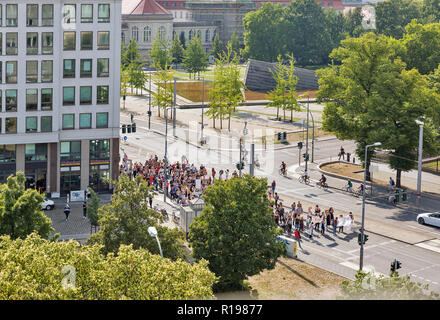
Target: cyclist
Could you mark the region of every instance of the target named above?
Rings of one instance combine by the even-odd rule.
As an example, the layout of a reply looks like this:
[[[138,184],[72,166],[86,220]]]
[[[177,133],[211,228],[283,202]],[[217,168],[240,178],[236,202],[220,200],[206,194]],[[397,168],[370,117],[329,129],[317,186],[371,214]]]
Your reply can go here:
[[[347,192],[351,192],[352,190],[353,185],[350,179],[349,178],[346,186],[346,190]]]
[[[322,187],[325,187],[326,182],[326,178],[323,173],[320,180],[319,180]]]
[[[282,160],[281,167],[281,171],[284,176],[286,173],[286,163],[283,161]]]
[[[305,170],[303,175],[302,176],[302,177],[304,181],[304,183],[308,183],[310,181],[309,179],[311,178],[309,178],[307,170]]]
[[[364,186],[365,185],[361,184],[360,185],[358,188],[359,193],[362,195],[363,193]]]

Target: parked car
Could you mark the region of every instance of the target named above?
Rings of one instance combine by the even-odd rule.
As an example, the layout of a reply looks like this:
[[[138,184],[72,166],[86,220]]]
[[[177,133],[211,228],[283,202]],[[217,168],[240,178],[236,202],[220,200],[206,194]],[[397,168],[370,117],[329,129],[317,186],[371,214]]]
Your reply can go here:
[[[43,211],[44,210],[52,210],[54,207],[55,206],[54,201],[53,201],[49,199],[45,199],[42,204]]]
[[[440,212],[435,212],[433,213],[424,213],[417,215],[417,219],[418,223],[424,225],[422,224],[430,225],[438,227],[440,227]]]

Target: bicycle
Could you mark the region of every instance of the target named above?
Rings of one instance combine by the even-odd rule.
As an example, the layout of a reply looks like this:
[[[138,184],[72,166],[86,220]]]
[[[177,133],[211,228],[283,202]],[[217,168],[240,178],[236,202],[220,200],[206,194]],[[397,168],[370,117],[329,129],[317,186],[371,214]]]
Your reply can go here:
[[[279,174],[283,176],[287,176],[287,169],[284,169],[284,171],[281,167],[279,170]]]
[[[316,186],[323,189],[323,190],[327,190],[328,188],[328,184],[326,182],[322,183],[321,181],[317,181],[316,184]]]
[[[306,176],[308,177],[306,178],[302,175],[300,175],[300,177],[298,179],[299,182],[302,183],[309,184],[310,182],[310,177]]]

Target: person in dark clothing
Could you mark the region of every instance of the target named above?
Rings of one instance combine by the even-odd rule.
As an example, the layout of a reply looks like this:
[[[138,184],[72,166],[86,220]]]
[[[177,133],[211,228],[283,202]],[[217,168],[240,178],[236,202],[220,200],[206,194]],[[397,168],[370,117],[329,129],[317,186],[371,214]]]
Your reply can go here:
[[[83,219],[86,219],[87,217],[87,203],[88,202],[84,201],[83,206]]]
[[[68,203],[67,202],[64,208],[64,212],[66,217],[66,220],[67,222],[70,214],[70,207]]]
[[[149,203],[151,209],[152,207],[153,197],[149,197]]]

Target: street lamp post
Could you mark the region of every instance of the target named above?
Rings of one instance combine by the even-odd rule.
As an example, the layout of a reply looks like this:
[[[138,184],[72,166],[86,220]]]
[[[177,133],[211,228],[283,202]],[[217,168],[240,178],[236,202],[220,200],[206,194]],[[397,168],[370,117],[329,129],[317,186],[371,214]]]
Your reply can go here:
[[[202,109],[201,118],[202,122],[201,127],[201,144],[203,144],[204,138],[203,134],[204,126],[204,77],[202,77]]]
[[[151,127],[151,80],[152,82],[151,75],[151,71],[150,69],[149,76],[149,105],[148,118],[149,116],[148,123],[148,128],[150,131]]]
[[[173,77],[174,83],[174,94],[173,111],[173,136],[176,136],[176,79],[177,78]]]
[[[163,258],[161,259],[164,259],[163,254],[160,243],[158,236],[158,233],[156,228],[154,227],[148,227],[148,231],[150,235],[150,236],[155,237],[158,244],[159,249],[161,257]]]
[[[167,178],[168,180],[167,173],[167,142],[168,124],[168,120],[167,111],[170,109],[172,109],[172,107],[168,107],[164,109],[166,122],[165,139],[165,147],[164,166],[164,176],[165,176],[163,189],[164,191],[164,202],[166,202],[167,189],[166,184],[167,186]]]
[[[421,189],[421,185],[422,165],[423,143],[423,127],[424,123],[420,120],[416,120],[416,123],[419,124],[419,137],[418,158],[418,168],[417,187],[416,202],[418,207],[420,212]]]
[[[369,147],[381,146],[381,142],[377,142],[371,145],[366,145],[365,150],[364,171],[363,187],[362,212],[361,230],[360,257],[360,261],[359,270],[362,271],[363,266],[364,236],[364,230],[365,210],[366,189],[366,182],[367,162],[367,152]]]

